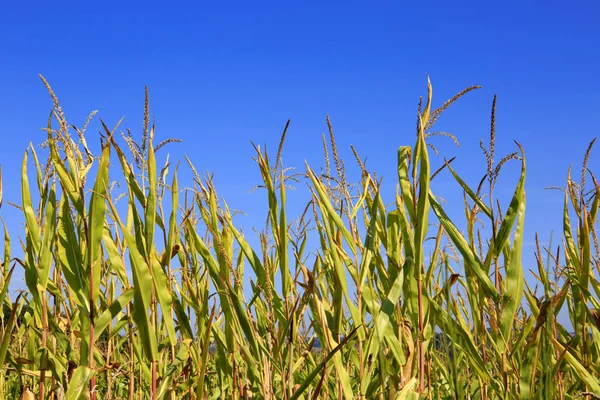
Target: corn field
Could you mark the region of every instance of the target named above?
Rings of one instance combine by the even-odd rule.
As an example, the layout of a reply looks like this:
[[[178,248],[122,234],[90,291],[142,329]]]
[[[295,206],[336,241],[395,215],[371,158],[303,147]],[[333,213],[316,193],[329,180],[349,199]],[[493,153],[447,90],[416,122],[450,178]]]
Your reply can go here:
[[[517,143],[514,153],[499,158],[495,153],[495,97],[492,106],[489,142],[482,147],[487,165],[478,182],[467,183],[452,166],[452,159],[432,164],[434,124],[452,103],[477,87],[469,87],[436,108],[432,101],[432,86],[418,106],[414,145],[398,147],[396,195],[385,199],[380,181],[352,148],[356,159],[345,163],[339,157],[329,117],[324,137],[324,167],[316,170],[307,165],[301,174],[293,174],[281,162],[289,120],[274,158],[257,145],[254,156],[262,179],[258,193],[269,205],[264,229],[247,233],[234,223],[234,212],[218,194],[211,175],[199,175],[190,159],[178,166],[157,163],[156,152],[174,140],[156,141],[146,98],[143,129],[139,138],[103,123],[101,135],[85,132],[93,113],[82,128],[69,125],[56,95],[42,76],[53,103],[42,148],[45,161],[32,145],[25,152],[21,169],[21,204],[4,203],[1,212],[23,213],[24,229],[16,241],[5,226],[0,283],[1,296],[0,399],[20,399],[589,399],[600,398],[600,256],[597,233],[600,185],[587,166],[593,141],[585,153],[580,179],[568,173],[562,210],[563,224],[558,247],[537,245],[534,266],[523,264],[526,151]],[[451,221],[434,186],[441,179],[454,182],[464,194],[464,219]],[[509,204],[500,204],[493,192],[498,177],[506,162],[521,165]],[[301,213],[289,215],[285,200],[294,179],[308,186],[309,200]],[[18,293],[10,290],[14,269],[23,271],[28,290]],[[189,168],[195,178],[184,185],[178,181],[178,168]],[[352,163],[360,174],[360,182],[349,182],[345,168]],[[94,155],[87,143],[100,139],[102,151]],[[524,270],[533,269],[536,282],[525,281]]]

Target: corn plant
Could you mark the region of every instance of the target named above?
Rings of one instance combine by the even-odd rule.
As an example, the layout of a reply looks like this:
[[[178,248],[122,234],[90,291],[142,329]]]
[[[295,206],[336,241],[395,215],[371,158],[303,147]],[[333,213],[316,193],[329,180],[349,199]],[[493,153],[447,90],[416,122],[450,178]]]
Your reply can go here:
[[[87,131],[97,113],[93,112],[80,129],[68,123],[54,91],[42,77],[54,105],[45,127],[44,162],[33,144],[26,149],[21,167],[21,204],[4,202],[25,217],[20,249],[14,249],[6,225],[0,272],[1,307],[0,312],[0,398],[47,399],[314,399],[318,398],[355,399],[567,399],[600,397],[600,291],[597,229],[600,186],[588,166],[593,140],[585,154],[580,182],[575,183],[569,170],[564,194],[563,227],[559,247],[542,246],[536,238],[535,266],[528,266],[523,249],[526,202],[526,155],[518,142],[514,152],[496,160],[496,97],[492,104],[489,142],[481,145],[485,163],[480,180],[471,185],[453,168],[453,159],[441,159],[434,142],[442,135],[456,142],[455,136],[432,129],[440,117],[456,100],[479,87],[466,88],[436,109],[429,81],[426,99],[418,104],[415,144],[398,148],[396,192],[389,200],[382,182],[352,147],[360,180],[351,182],[338,150],[330,118],[326,117],[327,135],[323,135],[324,167],[298,173],[283,164],[284,142],[291,124],[287,121],[274,159],[263,146],[253,146],[261,181],[256,195],[266,196],[265,226],[247,233],[224,198],[219,196],[213,175],[200,175],[191,159],[186,160],[194,181],[180,186],[177,170],[159,151],[177,139],[168,139],[156,144],[156,129],[151,124],[147,89],[141,138],[99,121],[100,133],[94,136]],[[464,220],[450,219],[435,184],[444,175],[463,191]],[[493,192],[502,168],[507,162],[520,163],[520,171],[507,205]],[[307,185],[305,207],[295,211],[288,206],[289,187],[296,183]],[[24,271],[27,290],[11,298],[10,282],[16,268]],[[93,154],[90,136],[100,140],[99,153]],[[525,268],[532,269],[536,282],[525,281]],[[570,318],[566,323],[557,317],[561,312]],[[0,169],[0,208],[3,199]]]

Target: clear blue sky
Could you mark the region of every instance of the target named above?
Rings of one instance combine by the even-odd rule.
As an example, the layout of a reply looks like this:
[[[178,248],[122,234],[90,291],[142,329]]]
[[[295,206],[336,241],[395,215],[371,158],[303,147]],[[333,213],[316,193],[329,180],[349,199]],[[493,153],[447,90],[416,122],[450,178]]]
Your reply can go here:
[[[245,209],[250,224],[263,224],[266,201],[264,193],[247,194],[259,179],[250,142],[267,143],[274,152],[286,119],[292,119],[283,161],[302,170],[305,159],[317,169],[322,163],[320,133],[326,130],[325,112],[331,116],[341,152],[351,169],[350,143],[368,160],[368,168],[380,172],[391,189],[395,183],[396,147],[413,144],[417,97],[426,93],[426,73],[431,77],[437,106],[467,85],[481,85],[485,88],[468,95],[441,118],[436,128],[457,134],[462,148],[456,149],[446,140],[436,140],[447,157],[457,155],[456,168],[474,186],[483,174],[484,164],[478,144],[489,133],[489,112],[493,94],[498,94],[497,155],[516,150],[513,139],[524,145],[528,161],[527,253],[531,254],[534,231],[547,238],[550,229],[560,229],[562,195],[542,190],[549,185],[563,185],[570,162],[579,175],[581,159],[588,143],[598,134],[598,111],[600,107],[600,7],[596,1],[571,2],[556,1],[482,2],[381,2],[301,2],[302,6],[284,2],[230,2],[207,6],[197,2],[70,2],[4,2],[0,8],[0,162],[4,170],[5,202],[0,214],[9,224],[15,245],[21,215],[5,201],[20,202],[18,171],[27,143],[41,144],[51,101],[36,74],[43,73],[57,92],[70,123],[80,126],[90,111],[96,109],[109,126],[125,115],[123,126],[141,131],[144,85],[150,86],[152,114],[157,117],[157,138],[178,137],[185,143],[168,148],[172,160],[182,160],[186,153],[200,170],[215,171],[217,188],[233,208]],[[450,211],[461,218],[462,195],[446,177],[434,183],[434,191],[446,194]],[[517,179],[514,167],[499,182],[497,191],[509,193]],[[598,148],[589,166],[598,171],[600,156]]]

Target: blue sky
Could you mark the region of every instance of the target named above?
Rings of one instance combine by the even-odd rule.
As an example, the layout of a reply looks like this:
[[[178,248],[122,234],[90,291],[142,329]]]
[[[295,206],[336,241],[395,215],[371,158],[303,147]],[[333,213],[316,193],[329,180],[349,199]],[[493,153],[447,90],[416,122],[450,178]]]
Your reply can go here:
[[[528,164],[527,254],[531,255],[534,231],[547,238],[550,231],[560,229],[562,196],[543,187],[563,184],[571,162],[579,175],[581,159],[588,144],[598,133],[600,41],[600,6],[595,2],[429,2],[421,6],[414,2],[305,2],[295,6],[288,2],[225,2],[203,6],[200,2],[103,2],[5,2],[0,9],[0,160],[4,174],[4,205],[0,213],[11,229],[15,246],[21,215],[5,201],[20,202],[18,170],[27,144],[41,144],[51,101],[36,74],[43,73],[58,94],[70,123],[81,126],[89,112],[96,109],[109,126],[125,115],[123,126],[141,132],[144,84],[150,87],[152,114],[157,117],[157,138],[178,137],[185,142],[168,147],[171,160],[182,160],[188,154],[199,170],[214,171],[217,188],[231,206],[250,213],[244,224],[262,225],[267,202],[262,192],[248,193],[261,177],[254,163],[251,142],[266,144],[275,152],[284,122],[292,118],[284,156],[284,164],[302,169],[306,159],[315,169],[322,165],[321,134],[326,130],[325,113],[331,116],[341,154],[353,169],[349,144],[355,145],[370,170],[378,171],[391,191],[396,183],[396,147],[413,144],[416,106],[419,96],[426,94],[426,73],[434,86],[434,102],[437,106],[466,86],[483,85],[483,89],[468,94],[441,118],[436,128],[454,133],[462,144],[458,150],[443,138],[436,141],[445,156],[458,156],[454,167],[474,186],[485,170],[478,140],[489,135],[489,114],[493,95],[497,93],[497,155],[515,151],[514,139],[525,147]],[[445,174],[432,187],[447,198],[449,211],[461,218],[463,196]],[[498,193],[510,194],[517,178],[516,163],[498,183]],[[600,163],[596,151],[589,166],[596,171]],[[296,203],[301,204],[306,198],[299,192]],[[92,130],[89,141],[98,145]]]

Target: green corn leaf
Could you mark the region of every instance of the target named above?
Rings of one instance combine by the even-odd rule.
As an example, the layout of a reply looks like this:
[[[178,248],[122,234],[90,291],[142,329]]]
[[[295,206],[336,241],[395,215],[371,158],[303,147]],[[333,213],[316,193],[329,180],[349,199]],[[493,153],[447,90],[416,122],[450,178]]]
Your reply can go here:
[[[211,329],[215,313],[215,308],[213,307],[211,311],[202,344],[202,353],[198,357],[199,373],[197,378],[198,382],[196,395],[198,399],[204,398],[205,388],[205,376],[208,364],[208,359]]]
[[[187,315],[182,302],[178,296],[174,296],[173,301],[173,308],[177,317],[178,321],[178,327],[180,332],[184,339],[192,339],[193,337],[192,330],[188,315]]]
[[[411,221],[415,221],[415,209],[411,207],[415,203],[413,199],[412,189],[408,173],[410,161],[411,153],[412,150],[410,146],[401,146],[398,150],[398,176],[402,199],[404,203],[408,206],[407,209]]]
[[[22,182],[21,186],[22,192],[22,205],[26,221],[26,228],[30,238],[31,238],[31,246],[30,251],[33,251],[34,257],[38,257],[41,245],[40,240],[41,236],[35,213],[32,204],[30,188],[27,173],[27,168],[28,152],[26,151],[24,155],[22,166]]]
[[[132,269],[134,288],[134,298],[133,317],[139,328],[142,340],[142,345],[150,361],[155,361],[158,359],[157,348],[157,338],[149,318],[148,313],[150,306],[153,282],[149,271],[149,267],[139,250],[140,248],[134,236],[128,230],[118,217],[114,204],[109,199],[109,203],[118,224],[122,230],[125,241],[128,245],[129,253]],[[130,190],[129,214],[135,218],[137,215],[133,203],[133,197]]]
[[[522,163],[520,179],[508,209],[505,215],[497,235],[494,241],[494,251],[493,256],[494,258],[498,257],[510,238],[510,234],[513,228],[514,224],[521,209],[520,205],[524,202],[524,193],[526,169],[524,154],[522,147],[517,142],[522,154]]]
[[[85,273],[85,269],[82,267],[83,259],[79,243],[71,217],[68,198],[62,197],[59,205],[60,211],[57,234],[57,248],[56,253],[61,264],[64,275],[68,284],[75,296],[78,306],[83,307],[89,312],[89,302],[86,293],[89,293],[88,284],[88,277]]]
[[[177,169],[173,175],[171,187],[171,191],[172,195],[171,202],[172,209],[169,221],[169,230],[167,238],[167,242],[165,248],[165,256],[166,258],[163,263],[164,266],[170,266],[171,260],[173,257],[173,250],[176,246],[177,234],[177,213],[179,205],[179,191],[177,175]]]
[[[84,202],[80,192],[78,181],[73,181],[71,175],[65,166],[56,148],[55,140],[52,135],[50,130],[48,133],[48,140],[52,162],[52,164],[56,170],[63,190],[68,196],[79,215],[83,217],[85,215]]]
[[[569,262],[573,264],[574,267],[577,271],[580,267],[580,261],[578,256],[579,252],[574,240],[570,221],[568,203],[568,196],[566,193],[565,197],[563,211],[563,235],[565,242],[566,246],[566,250]]]
[[[152,141],[154,134],[154,127],[152,127],[150,133],[150,140],[148,146],[148,158],[147,162],[148,174],[149,189],[145,204],[145,234],[146,254],[150,257],[154,242],[154,235],[156,220],[156,207],[157,203],[156,194],[156,181],[157,177],[156,162]]]
[[[0,318],[4,319],[4,316],[3,303],[9,303],[8,297],[7,295],[9,288],[13,272],[16,266],[16,264],[15,263],[8,271],[4,276],[1,292],[0,290],[0,297],[1,301],[0,302]]]
[[[453,332],[457,335],[457,339],[453,339],[453,343],[460,344],[463,349],[465,354],[470,361],[473,367],[481,379],[489,382],[491,378],[487,370],[484,362],[476,346],[472,335],[461,325],[457,323],[455,319],[450,316],[447,311],[435,302],[431,302],[430,305],[436,315],[436,320],[443,331],[448,332]]]
[[[346,336],[336,347],[332,349],[318,365],[312,371],[294,393],[290,399],[290,400],[294,400],[299,398],[308,388],[316,377],[330,360],[341,350],[357,331],[358,327],[357,327]]]
[[[291,284],[292,278],[289,269],[288,256],[289,238],[288,240],[286,210],[285,212],[286,203],[285,182],[282,170],[281,174],[280,195],[280,203],[281,201],[279,216],[279,225],[278,230],[279,240],[278,253],[279,251],[280,268],[282,279],[282,291],[283,297],[288,297],[291,289]]]
[[[238,229],[232,224],[231,218],[229,214],[227,214],[226,218],[228,226],[245,256],[252,268],[257,277],[258,285],[262,287],[264,284],[266,278],[265,271],[264,267],[260,258],[247,242],[244,237]]]
[[[78,400],[86,398],[89,396],[89,383],[91,379],[94,374],[93,370],[89,368],[84,366],[79,366],[75,371],[69,383],[69,387],[66,396],[67,400]]]
[[[171,311],[172,309],[172,298],[171,287],[169,279],[162,267],[157,257],[151,261],[152,273],[152,280],[155,290],[162,312],[162,318],[166,328],[171,345],[175,345],[177,341],[174,324]]]
[[[465,192],[478,206],[486,215],[490,220],[492,217],[492,213],[488,206],[479,198],[476,194],[460,177],[452,168],[447,162],[446,167]]]
[[[445,213],[441,205],[437,202],[432,194],[430,194],[430,201],[433,209],[441,224],[443,225],[446,232],[465,260],[465,268],[470,268],[477,277],[482,286],[485,291],[486,295],[498,301],[499,295],[495,287],[483,269],[482,263],[479,259],[473,252],[465,239]]]
[[[93,278],[93,282],[88,282],[93,289],[92,297],[95,302],[98,297],[100,289],[100,281],[101,267],[100,263],[101,245],[101,240],[103,235],[106,206],[105,199],[108,186],[108,173],[110,158],[110,145],[105,145],[103,149],[92,194],[90,198],[89,207],[87,238],[87,252],[88,270]]]
[[[419,395],[415,388],[418,384],[418,380],[414,377],[407,381],[400,392],[396,395],[395,400],[406,400],[419,399]]]
[[[420,134],[418,139],[420,152],[418,157],[420,161],[419,172],[419,192],[417,206],[416,221],[412,220],[415,225],[415,237],[414,241],[415,247],[415,260],[417,277],[420,279],[423,262],[423,242],[426,236],[428,227],[428,218],[430,205],[429,200],[430,174],[430,169],[428,155],[424,138],[424,134]],[[431,99],[428,99],[428,106]],[[427,114],[430,112],[427,109]]]
[[[521,178],[519,182],[519,188],[515,194],[515,198],[511,204],[505,220],[514,215],[518,215],[517,227],[514,236],[513,243],[508,263],[506,267],[506,283],[504,296],[505,306],[502,313],[500,323],[500,328],[503,338],[498,344],[501,354],[506,351],[505,345],[510,339],[510,333],[513,326],[516,313],[520,305],[523,294],[524,282],[523,267],[521,262],[525,215],[525,206],[526,202],[524,189],[525,171],[525,160],[523,155],[523,162]]]
[[[119,279],[123,287],[129,287],[130,285],[126,270],[120,254],[115,242],[112,236],[109,227],[105,224],[102,239],[103,246],[106,251],[110,264],[110,268],[109,272],[115,273]]]
[[[0,369],[4,369],[3,368],[4,363],[8,349],[11,342],[12,334],[13,329],[15,325],[17,317],[17,313],[20,307],[21,294],[19,294],[14,302],[10,316],[4,328],[4,332],[2,338],[0,342]],[[9,286],[6,283],[5,286]]]
[[[106,308],[99,316],[95,321],[95,331],[94,329],[95,340],[98,340],[103,332],[108,327],[112,320],[118,316],[134,297],[134,288],[129,288],[122,293],[118,298],[113,301],[111,305]]]
[[[576,356],[571,353],[572,349],[570,347],[566,349],[563,345],[554,338],[552,338],[553,343],[557,350],[562,354],[564,354],[564,358],[569,364],[573,369],[574,372],[582,382],[583,381],[588,388],[588,390],[596,396],[600,398],[600,383],[596,377],[591,374],[586,367],[582,365]]]
[[[354,254],[356,254],[356,246],[351,234],[346,227],[342,219],[334,209],[327,194],[326,193],[322,183],[316,176],[310,167],[306,164],[307,172],[317,193],[321,209],[325,211],[327,216],[340,231]]]
[[[146,197],[135,177],[135,173],[129,164],[128,164],[126,156],[117,144],[111,134],[110,140],[116,152],[126,181],[129,188],[133,193],[136,198],[140,204],[145,205],[146,203]]]
[[[6,223],[2,220],[4,231],[4,247],[2,275],[6,276],[10,267],[11,259],[11,242]]]
[[[56,203],[55,186],[53,184],[50,190],[49,200],[46,209],[46,213],[43,230],[42,244],[40,249],[39,258],[37,265],[38,273],[38,285],[40,292],[45,292],[47,287],[52,261],[52,253],[56,229]]]

